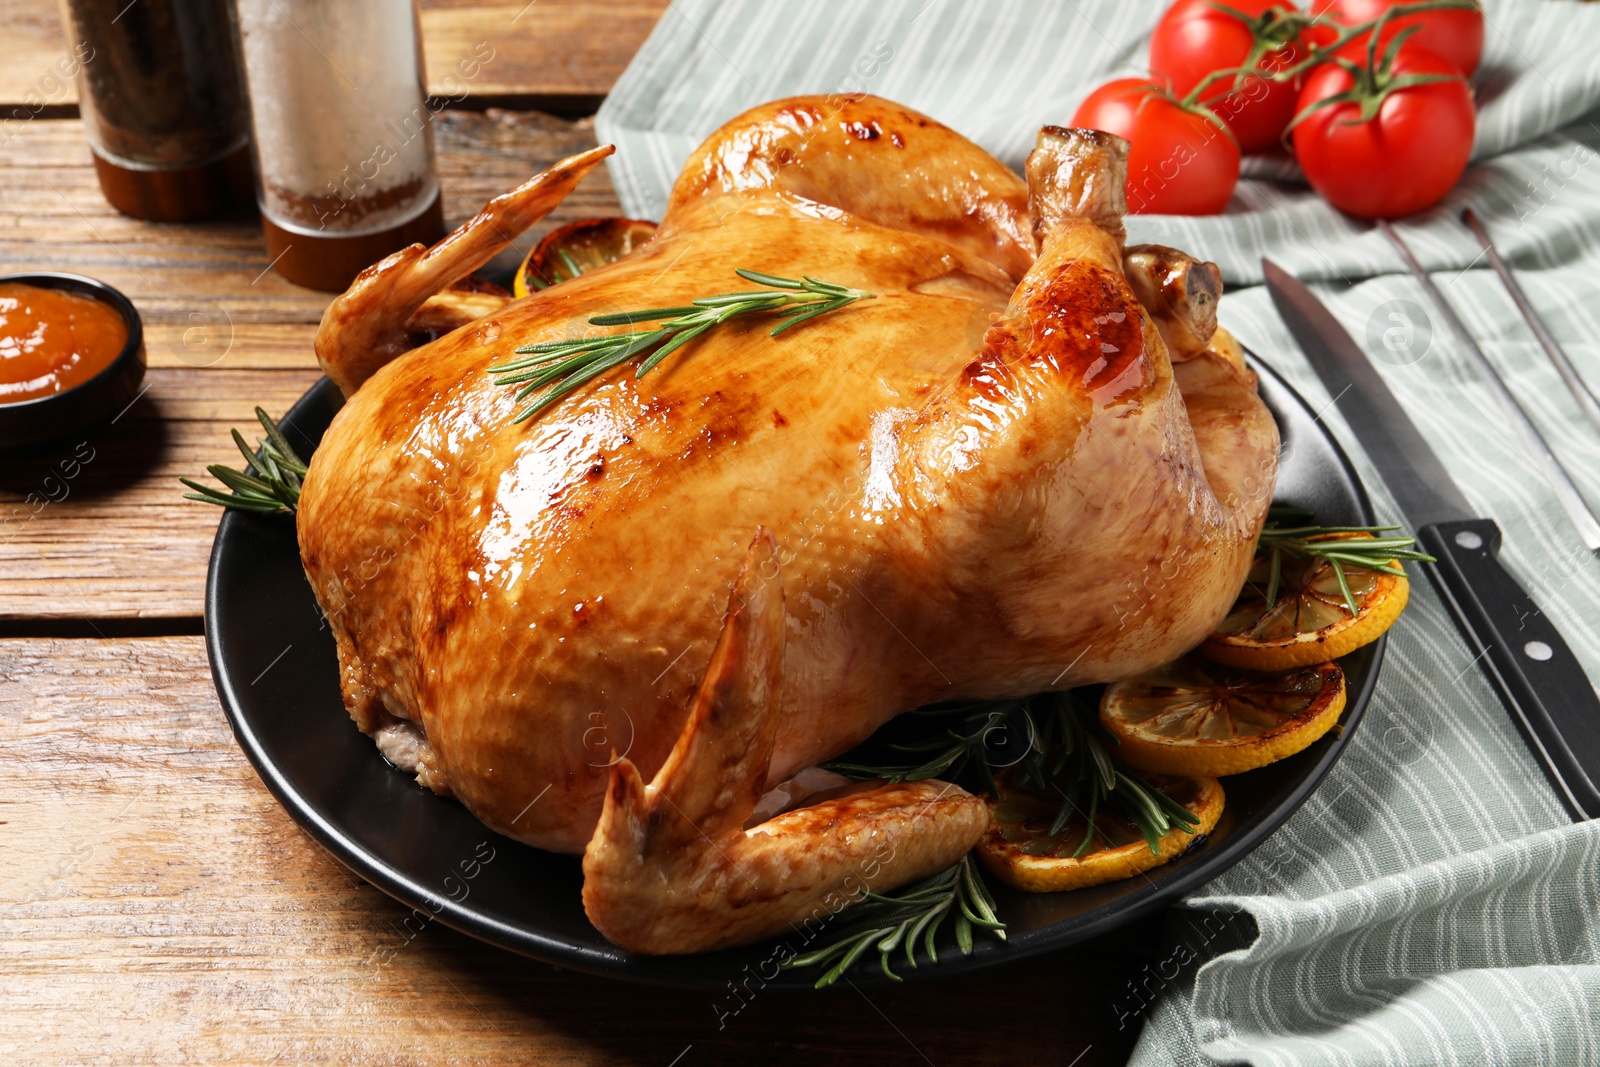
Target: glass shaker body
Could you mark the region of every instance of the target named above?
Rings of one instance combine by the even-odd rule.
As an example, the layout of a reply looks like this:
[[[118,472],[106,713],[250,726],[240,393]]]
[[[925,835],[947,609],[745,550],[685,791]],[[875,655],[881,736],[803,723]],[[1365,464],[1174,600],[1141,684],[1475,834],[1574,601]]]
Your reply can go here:
[[[343,290],[360,270],[409,243],[435,240],[444,233],[431,121],[424,90],[419,20],[414,0],[236,0],[237,25],[249,94],[257,163],[258,201],[273,269],[295,283],[332,291]]]
[[[213,216],[251,203],[249,127],[227,0],[62,0],[63,25],[77,66],[80,109],[104,196],[115,208],[133,216],[160,221],[185,221]]]

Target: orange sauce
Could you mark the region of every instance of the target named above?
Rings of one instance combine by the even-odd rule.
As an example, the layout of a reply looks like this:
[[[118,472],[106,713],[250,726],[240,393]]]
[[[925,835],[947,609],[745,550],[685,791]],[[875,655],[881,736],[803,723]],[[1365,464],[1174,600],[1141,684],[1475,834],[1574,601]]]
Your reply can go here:
[[[78,385],[106,368],[119,354],[128,340],[128,329],[118,310],[96,299],[73,292],[12,282],[0,283],[0,405],[47,396]]]

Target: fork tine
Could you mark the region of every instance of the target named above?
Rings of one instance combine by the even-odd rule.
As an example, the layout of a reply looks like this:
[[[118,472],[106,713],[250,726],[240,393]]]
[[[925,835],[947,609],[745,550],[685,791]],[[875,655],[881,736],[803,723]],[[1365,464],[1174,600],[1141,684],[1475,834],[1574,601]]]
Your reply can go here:
[[[1600,433],[1600,403],[1578,372],[1529,299],[1499,254],[1482,223],[1471,209],[1467,207],[1462,214],[1462,220],[1479,240],[1491,264],[1527,323],[1593,428]]]

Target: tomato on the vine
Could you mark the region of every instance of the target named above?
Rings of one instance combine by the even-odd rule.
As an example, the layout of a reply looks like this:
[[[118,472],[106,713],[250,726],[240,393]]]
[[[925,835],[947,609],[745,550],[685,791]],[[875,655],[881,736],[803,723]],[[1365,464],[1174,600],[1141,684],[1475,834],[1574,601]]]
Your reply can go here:
[[[1451,62],[1465,75],[1470,77],[1479,66],[1484,42],[1485,24],[1481,8],[1437,9],[1410,15],[1401,14],[1404,8],[1422,0],[1314,0],[1312,11],[1316,16],[1327,15],[1346,26],[1355,26],[1377,19],[1391,8],[1398,9],[1385,25],[1379,37],[1379,51],[1383,50],[1403,30],[1415,26],[1421,29],[1408,37],[1409,43],[1425,48]],[[1352,43],[1365,45],[1364,35]]]
[[[1289,68],[1307,57],[1297,10],[1286,0],[1178,0],[1164,14],[1154,29],[1150,47],[1150,67],[1157,80],[1166,82],[1176,97],[1184,98],[1214,72],[1245,67],[1264,73],[1220,79],[1202,92],[1200,100],[1230,127],[1244,153],[1276,146],[1293,115],[1303,77],[1281,82],[1272,80],[1270,73]]]
[[[1221,213],[1231,196],[1240,171],[1240,147],[1217,119],[1199,109],[1181,106],[1163,87],[1141,77],[1114,80],[1091,93],[1078,108],[1071,123],[1075,126],[1102,130],[1123,137],[1131,143],[1128,168],[1127,197],[1130,212],[1193,215]]]
[[[1467,167],[1476,130],[1471,92],[1455,63],[1407,40],[1355,73],[1338,63],[1326,63],[1313,70],[1300,96],[1292,137],[1295,156],[1312,187],[1339,210],[1365,218],[1394,218],[1418,212],[1438,202],[1450,191]],[[1367,48],[1363,45],[1343,48],[1339,55],[1353,64],[1365,63]]]

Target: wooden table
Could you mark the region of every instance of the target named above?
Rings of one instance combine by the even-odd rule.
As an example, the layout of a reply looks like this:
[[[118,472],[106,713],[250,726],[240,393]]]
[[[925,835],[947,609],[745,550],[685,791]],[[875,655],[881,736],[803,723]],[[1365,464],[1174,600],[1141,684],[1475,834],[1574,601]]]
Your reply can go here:
[[[0,13],[0,114],[30,111],[0,153],[0,271],[71,268],[103,279],[132,296],[148,325],[148,391],[113,424],[26,456],[0,456],[0,1047],[8,1063],[618,1063],[657,1064],[870,1062],[920,1064],[1121,1063],[1137,1031],[1114,1008],[1157,956],[1158,919],[1091,946],[977,977],[882,991],[760,997],[719,1027],[718,998],[598,980],[508,955],[435,924],[410,941],[400,926],[407,909],[347,873],[284,815],[235,746],[211,686],[200,619],[205,569],[218,512],[182,499],[176,478],[230,457],[229,426],[248,426],[255,403],[278,415],[318,377],[309,342],[328,297],[292,286],[268,270],[258,227],[250,220],[170,227],[121,218],[100,199],[70,91],[30,100],[62,48],[52,9],[2,0]],[[660,13],[661,0],[599,4],[424,4],[430,66],[479,40],[493,40],[497,55],[464,107],[437,119],[446,214],[454,225],[495,194],[593,139],[590,123],[550,117],[591,111]],[[547,224],[619,210],[602,169]]]

